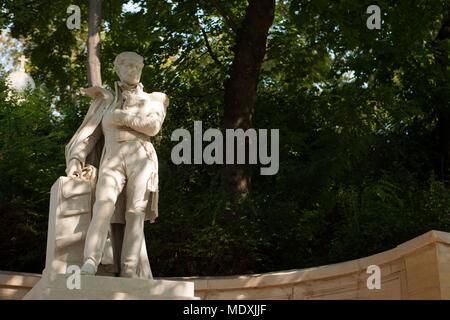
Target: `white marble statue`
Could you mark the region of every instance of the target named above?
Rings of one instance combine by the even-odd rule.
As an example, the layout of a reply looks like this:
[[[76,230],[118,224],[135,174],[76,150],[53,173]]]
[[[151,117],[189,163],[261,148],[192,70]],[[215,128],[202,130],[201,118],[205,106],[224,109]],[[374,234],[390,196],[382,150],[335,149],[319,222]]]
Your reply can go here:
[[[82,274],[94,276],[100,263],[110,263],[114,260],[119,267],[121,277],[142,278],[152,278],[146,248],[143,228],[144,220],[155,221],[158,215],[158,161],[155,149],[150,141],[150,137],[155,136],[161,129],[169,102],[165,93],[155,92],[149,94],[144,91],[140,79],[143,66],[143,57],[133,52],[124,52],[115,57],[114,66],[121,81],[115,83],[115,93],[100,87],[93,87],[81,91],[86,95],[90,96],[93,100],[83,122],[66,147],[67,177],[81,177],[83,169],[90,165],[98,168],[95,196],[92,212],[92,218],[87,232],[84,249],[84,263],[81,269]]]

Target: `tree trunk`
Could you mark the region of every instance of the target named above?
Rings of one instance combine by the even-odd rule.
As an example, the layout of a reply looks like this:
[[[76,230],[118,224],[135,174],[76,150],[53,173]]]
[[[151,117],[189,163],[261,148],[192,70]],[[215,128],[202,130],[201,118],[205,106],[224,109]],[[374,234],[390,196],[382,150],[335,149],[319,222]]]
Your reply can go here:
[[[437,123],[436,130],[438,146],[438,153],[439,155],[437,173],[442,180],[448,184],[450,180],[450,113],[446,105],[446,101],[441,101],[438,96],[436,105],[440,106],[437,111]],[[442,41],[450,39],[450,17],[445,19],[437,36],[435,41]],[[449,62],[448,56],[443,54],[439,55],[437,60],[441,67],[443,74],[447,73]]]
[[[88,33],[88,40],[87,44],[88,52],[88,80],[90,86],[102,86],[101,74],[100,51],[100,29],[102,16],[101,13],[102,7],[101,0],[89,0],[89,10]]]
[[[224,128],[236,129],[239,128],[246,130],[252,127],[252,116],[257,96],[257,87],[259,80],[261,66],[265,55],[268,31],[274,20],[275,0],[250,0],[247,8],[245,17],[242,23],[237,30],[236,39],[236,43],[233,49],[234,53],[234,58],[230,72],[230,77],[225,84],[225,99],[224,120],[223,124]],[[245,198],[249,191],[250,183],[250,175],[247,165],[226,165],[224,171],[224,177],[225,187],[235,200]],[[246,144],[246,150],[248,150],[248,144]],[[235,153],[235,162],[236,164],[236,151]]]

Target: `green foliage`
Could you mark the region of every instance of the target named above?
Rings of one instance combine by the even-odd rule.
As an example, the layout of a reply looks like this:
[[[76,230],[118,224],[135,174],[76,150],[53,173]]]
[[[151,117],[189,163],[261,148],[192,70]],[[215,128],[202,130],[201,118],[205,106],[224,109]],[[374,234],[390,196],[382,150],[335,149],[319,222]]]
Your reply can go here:
[[[2,230],[0,241],[0,260],[4,269],[14,268],[36,270],[36,263],[42,264],[45,257],[46,229],[47,228],[49,189],[55,180],[64,170],[64,142],[68,137],[60,127],[58,118],[52,112],[52,105],[51,98],[46,92],[26,93],[20,96],[8,91],[2,81],[0,87],[0,196],[0,215]]]

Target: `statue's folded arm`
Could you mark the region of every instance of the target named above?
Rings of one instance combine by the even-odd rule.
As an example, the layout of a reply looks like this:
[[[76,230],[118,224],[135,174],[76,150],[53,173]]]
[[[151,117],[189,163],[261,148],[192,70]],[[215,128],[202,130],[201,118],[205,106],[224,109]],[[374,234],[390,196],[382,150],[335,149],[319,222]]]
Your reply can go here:
[[[121,125],[126,126],[132,129],[145,134],[149,136],[154,136],[159,133],[161,127],[164,120],[164,114],[159,112],[153,112],[147,115],[135,114],[117,108],[114,112],[114,119],[117,123]]]

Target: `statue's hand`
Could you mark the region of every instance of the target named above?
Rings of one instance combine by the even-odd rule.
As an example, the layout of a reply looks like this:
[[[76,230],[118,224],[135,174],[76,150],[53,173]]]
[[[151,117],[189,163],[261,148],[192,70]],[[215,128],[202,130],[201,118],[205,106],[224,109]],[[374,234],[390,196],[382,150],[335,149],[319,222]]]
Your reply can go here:
[[[76,159],[71,159],[66,170],[66,173],[68,177],[81,177],[82,169],[82,165],[80,161]]]
[[[88,96],[93,99],[104,97],[103,91],[104,89],[98,86],[92,86],[94,87],[84,88],[83,88],[80,90],[82,94]]]

